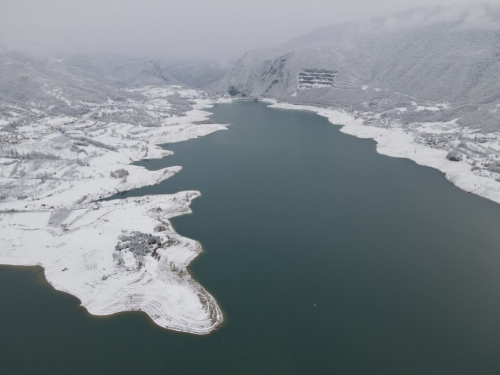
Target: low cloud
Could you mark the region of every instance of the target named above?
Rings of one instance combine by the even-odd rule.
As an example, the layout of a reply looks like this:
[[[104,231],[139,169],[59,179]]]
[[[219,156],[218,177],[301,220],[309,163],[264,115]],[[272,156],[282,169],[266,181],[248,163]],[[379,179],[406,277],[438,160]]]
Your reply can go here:
[[[441,6],[418,8],[412,11],[397,14],[387,18],[383,22],[383,27],[388,30],[406,29],[416,27],[427,27],[448,24],[452,24],[455,29],[500,29],[500,7],[487,4],[459,6]]]
[[[498,12],[487,6],[457,8],[456,4],[464,0],[352,0],[348,2],[337,0],[258,0],[244,2],[237,0],[84,0],[2,0],[0,16],[0,43],[12,48],[63,56],[72,53],[116,53],[142,55],[161,58],[237,58],[250,49],[274,46],[321,27],[379,16],[387,29],[429,25],[455,21],[457,27],[498,28]],[[401,13],[394,17],[382,18],[386,15],[417,6],[430,6],[416,11]],[[371,27],[369,22],[359,22],[366,27]],[[371,25],[380,28],[380,23]]]

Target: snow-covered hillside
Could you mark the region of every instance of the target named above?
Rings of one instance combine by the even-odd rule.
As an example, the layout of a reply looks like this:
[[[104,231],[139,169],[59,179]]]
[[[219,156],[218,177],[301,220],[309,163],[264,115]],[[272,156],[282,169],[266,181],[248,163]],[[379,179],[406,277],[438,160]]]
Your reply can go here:
[[[445,151],[448,159],[467,163],[476,174],[500,181],[500,142],[500,7],[488,5],[473,5],[464,7],[441,7],[423,8],[389,17],[336,25],[322,28],[294,39],[275,48],[251,51],[245,54],[219,84],[217,91],[222,94],[262,96],[288,103],[335,109],[348,113],[354,119],[360,119],[367,125],[385,128],[402,129],[413,137],[417,144]],[[314,82],[303,84],[305,71],[320,71],[331,72],[332,80],[329,84]]]
[[[191,61],[181,60],[177,61],[164,62],[162,65],[162,69],[169,75],[181,83],[185,86],[193,88],[199,88],[209,90],[217,86],[218,82],[222,79],[232,65],[230,62],[214,60]]]
[[[222,125],[213,124],[202,109],[211,103],[202,92],[165,84],[165,76],[158,74],[154,64],[140,60],[117,60],[78,57],[63,61],[42,61],[9,52],[0,55],[0,264],[44,266],[47,279],[55,288],[76,295],[90,312],[98,315],[137,310],[146,312],[161,327],[198,334],[208,334],[222,322],[222,314],[214,298],[190,276],[186,266],[203,250],[198,242],[178,235],[169,222],[169,218],[188,213],[191,200],[199,196],[199,192],[189,191],[175,194],[104,202],[100,200],[120,192],[158,183],[180,171],[182,167],[171,167],[156,171],[130,165],[134,161],[146,158],[160,158],[170,153],[157,145],[191,139],[224,129]],[[155,85],[135,87],[141,83],[155,83]]]
[[[497,128],[499,119],[492,112],[500,102],[499,82],[500,78],[500,8],[484,5],[470,7],[460,10],[438,7],[418,10],[383,19],[373,19],[363,22],[341,24],[323,28],[297,38],[273,49],[251,51],[244,55],[218,86],[220,92],[236,91],[252,95],[272,97],[292,102],[345,107],[352,106],[354,110],[374,109],[380,112],[400,107],[412,107],[410,102],[424,103],[433,102],[450,103],[451,107],[438,113],[409,110],[399,114],[393,113],[392,117],[407,122],[417,119],[428,120],[451,120],[460,116],[459,123],[479,128]],[[337,71],[336,84],[331,88],[315,88],[298,92],[299,76],[302,69],[325,69]]]

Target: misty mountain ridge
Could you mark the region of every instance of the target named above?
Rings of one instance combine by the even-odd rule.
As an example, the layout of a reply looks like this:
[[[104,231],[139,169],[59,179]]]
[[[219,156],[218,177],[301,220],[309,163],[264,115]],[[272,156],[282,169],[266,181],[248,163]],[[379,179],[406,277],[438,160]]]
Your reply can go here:
[[[78,106],[78,102],[103,103],[109,99],[121,101],[130,98],[139,98],[140,94],[122,90],[126,88],[156,85],[174,84],[178,82],[165,73],[158,62],[146,59],[132,57],[111,55],[97,56],[88,56],[78,55],[59,59],[36,57],[29,54],[8,50],[2,46],[0,53],[0,103],[24,107],[41,106],[45,107],[54,106],[64,111],[70,111]]]
[[[193,88],[201,88],[209,90],[216,88],[220,81],[234,64],[235,63],[217,60],[204,60],[198,61],[180,60],[182,61],[162,62],[162,69],[167,72],[172,77],[180,82],[184,85]]]
[[[421,8],[383,18],[373,18],[364,22],[353,22],[324,27],[291,40],[275,48],[250,51],[240,58],[232,70],[228,72],[217,87],[218,91],[270,97],[293,103],[308,104],[384,112],[399,107],[411,107],[413,103],[447,103],[445,110],[439,112],[431,111],[408,112],[392,115],[406,123],[418,120],[438,120],[449,121],[457,118],[464,125],[489,129],[498,129],[500,122],[495,114],[500,98],[498,87],[500,75],[500,7],[485,4],[462,7],[441,7]],[[311,68],[336,71],[336,81],[334,87],[322,87],[303,90],[298,88],[300,71]]]
[[[113,55],[90,56],[80,55],[75,55],[62,61],[63,67],[72,74],[101,81],[111,86],[122,87],[135,87],[153,85],[172,84],[176,82],[164,72],[161,66],[160,62],[142,58]]]
[[[131,93],[123,88],[178,83],[220,94],[239,94],[270,97],[292,103],[343,108],[356,111],[371,111],[385,114],[404,123],[419,121],[450,121],[458,118],[460,124],[487,130],[499,129],[499,121],[496,113],[500,99],[498,84],[500,77],[500,7],[485,4],[462,7],[435,7],[419,8],[391,16],[327,26],[295,38],[274,48],[249,51],[233,64],[217,61],[184,61],[162,62],[136,57],[113,55],[88,56],[76,55],[60,59],[35,57],[0,46],[0,102],[14,104],[21,107],[35,105],[56,106],[56,110],[73,111],[79,101],[101,103],[110,99],[119,101],[140,96],[138,92]],[[325,71],[327,81],[315,80],[307,75],[306,70]],[[440,111],[417,110],[418,105],[430,106],[436,103],[443,104]],[[407,108],[403,112],[396,108]]]

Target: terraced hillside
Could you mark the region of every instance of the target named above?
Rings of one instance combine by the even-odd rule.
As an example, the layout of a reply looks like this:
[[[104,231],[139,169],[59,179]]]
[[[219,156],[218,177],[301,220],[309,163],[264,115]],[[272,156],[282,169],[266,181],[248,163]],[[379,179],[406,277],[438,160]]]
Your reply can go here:
[[[299,72],[298,83],[298,89],[322,88],[325,87],[333,87],[335,83],[336,71],[324,69],[304,69]]]

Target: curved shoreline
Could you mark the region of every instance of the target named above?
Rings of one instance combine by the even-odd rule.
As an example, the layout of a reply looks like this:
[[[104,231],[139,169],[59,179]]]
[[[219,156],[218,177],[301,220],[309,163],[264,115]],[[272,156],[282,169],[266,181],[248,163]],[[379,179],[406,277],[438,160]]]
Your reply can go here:
[[[378,153],[392,157],[411,159],[420,165],[431,167],[441,171],[449,181],[461,189],[500,204],[500,182],[496,181],[491,178],[475,175],[468,163],[461,161],[451,161],[446,158],[447,151],[433,148],[415,142],[413,136],[399,128],[385,128],[363,125],[363,119],[356,119],[348,113],[338,110],[302,105],[296,105],[285,103],[278,103],[273,100],[269,100],[271,108],[303,110],[311,111],[319,115],[327,118],[330,123],[341,127],[341,132],[360,138],[372,138],[376,143],[376,149]]]
[[[156,145],[188,140],[225,129],[224,125],[205,123],[208,113],[199,110],[211,105],[213,101],[200,99],[186,118],[178,117],[172,119],[184,123],[144,129],[138,126],[110,124],[110,128],[133,130],[134,135],[138,134],[136,129],[141,128],[141,138],[129,142],[132,146],[123,145],[124,138],[117,142],[114,137],[98,138],[115,147],[99,152],[97,157],[90,159],[90,165],[76,166],[79,178],[70,183],[59,179],[43,191],[35,191],[32,197],[22,201],[11,200],[0,205],[0,264],[23,266],[39,265],[43,267],[46,279],[55,289],[74,295],[91,315],[109,315],[126,311],[144,311],[160,327],[204,336],[216,329],[223,322],[223,315],[214,297],[192,278],[187,267],[203,250],[199,242],[179,235],[171,225],[170,218],[191,213],[190,202],[201,195],[196,191],[183,191],[171,194],[95,202],[120,192],[160,183],[180,171],[182,167],[171,167],[152,172],[129,163],[144,158],[144,149],[148,158],[160,158],[172,154]],[[130,248],[118,248],[123,238],[137,234],[155,236],[157,244],[144,255],[138,255]],[[125,168],[128,174],[124,179],[109,178],[109,174],[119,166]],[[39,142],[46,148],[51,145],[50,138],[46,144]],[[84,177],[86,171],[93,173],[93,177]]]

